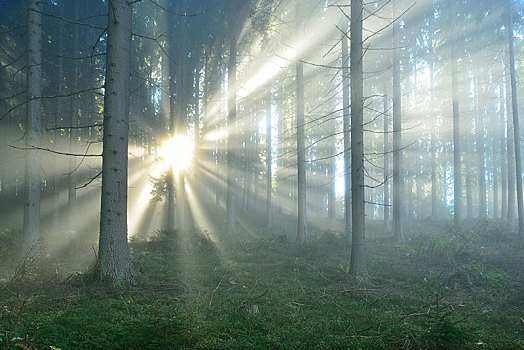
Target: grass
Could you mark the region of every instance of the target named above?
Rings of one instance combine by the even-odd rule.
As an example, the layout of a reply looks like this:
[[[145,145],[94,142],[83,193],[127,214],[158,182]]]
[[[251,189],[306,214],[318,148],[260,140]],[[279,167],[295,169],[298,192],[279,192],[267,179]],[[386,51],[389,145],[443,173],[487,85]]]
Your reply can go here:
[[[49,257],[44,270],[26,269],[23,276],[6,275],[0,286],[0,347],[11,349],[29,348],[34,349],[152,349],[167,348],[210,349],[344,349],[348,348],[377,349],[522,349],[524,345],[524,277],[524,250],[522,244],[507,232],[498,232],[499,225],[488,222],[467,225],[459,232],[429,221],[412,223],[407,227],[408,242],[397,246],[382,232],[379,224],[370,223],[370,231],[376,234],[368,239],[368,259],[369,281],[354,281],[347,275],[349,256],[342,236],[335,231],[314,232],[310,244],[296,244],[290,232],[257,232],[226,237],[201,233],[185,237],[160,233],[148,240],[131,242],[132,256],[139,275],[138,283],[126,289],[110,289],[91,283],[88,274],[66,276],[57,271],[58,262]]]

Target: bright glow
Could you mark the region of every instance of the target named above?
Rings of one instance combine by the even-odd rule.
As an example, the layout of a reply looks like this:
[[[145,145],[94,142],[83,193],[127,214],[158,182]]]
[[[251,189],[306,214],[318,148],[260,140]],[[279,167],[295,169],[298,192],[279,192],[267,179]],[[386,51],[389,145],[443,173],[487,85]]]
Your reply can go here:
[[[184,135],[175,135],[175,136],[164,141],[161,146],[159,151],[159,155],[163,161],[166,169],[172,168],[173,172],[176,174],[181,171],[189,169],[193,160],[193,150],[194,144],[191,139]]]

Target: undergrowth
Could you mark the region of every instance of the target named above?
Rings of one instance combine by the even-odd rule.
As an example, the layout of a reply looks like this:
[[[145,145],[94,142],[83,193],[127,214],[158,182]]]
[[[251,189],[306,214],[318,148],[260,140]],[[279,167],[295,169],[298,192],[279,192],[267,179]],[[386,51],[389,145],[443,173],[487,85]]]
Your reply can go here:
[[[520,349],[524,346],[524,314],[523,249],[518,241],[509,241],[505,233],[495,234],[479,232],[479,226],[472,226],[457,232],[444,227],[439,234],[425,232],[416,226],[405,245],[396,245],[376,228],[376,234],[368,239],[368,267],[371,278],[367,281],[354,281],[348,277],[348,250],[345,237],[335,230],[320,231],[312,235],[310,244],[297,244],[286,231],[259,232],[254,236],[224,237],[217,233],[198,232],[189,236],[160,231],[150,239],[130,242],[133,261],[139,274],[137,284],[126,289],[109,289],[90,283],[85,274],[63,275],[55,269],[43,269],[28,261],[0,283],[0,347],[11,349],[157,349],[161,348],[214,349],[338,349],[356,348],[371,349]]]

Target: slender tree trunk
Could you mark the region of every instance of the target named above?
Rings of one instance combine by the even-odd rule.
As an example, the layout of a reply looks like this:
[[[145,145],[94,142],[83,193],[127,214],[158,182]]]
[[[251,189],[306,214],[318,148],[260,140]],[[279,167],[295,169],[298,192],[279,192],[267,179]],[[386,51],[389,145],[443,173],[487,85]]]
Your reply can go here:
[[[507,126],[507,164],[508,162],[507,174],[508,192],[507,197],[508,201],[507,210],[507,215],[506,219],[510,225],[513,225],[515,220],[515,209],[516,195],[515,191],[516,181],[515,147],[513,118],[511,117],[513,108],[510,99],[509,91],[511,91],[510,80],[506,79],[506,104],[507,116],[506,120]]]
[[[27,52],[28,62],[27,60],[28,67],[26,79],[26,92],[28,101],[26,111],[26,121],[25,144],[27,148],[39,147],[41,138],[41,88],[42,82],[41,78],[42,30],[42,22],[40,13],[42,10],[42,1],[38,0],[30,0],[28,4],[27,35],[28,43]],[[25,180],[24,195],[25,195],[23,228],[24,236],[24,253],[38,257],[39,253],[40,227],[40,158],[37,150],[28,149],[25,155]]]
[[[304,126],[305,122],[304,113],[304,91],[303,68],[303,63],[299,61],[296,65],[297,79],[297,169],[297,183],[298,223],[297,240],[301,242],[307,242],[308,240],[307,218],[306,209],[306,198],[307,186],[306,181],[305,138]]]
[[[499,214],[499,194],[498,173],[496,165],[498,160],[497,153],[498,149],[497,147],[498,145],[496,131],[492,131],[492,136],[491,140],[492,144],[492,160],[491,165],[492,163],[491,169],[493,180],[493,218],[496,219]]]
[[[306,153],[305,144],[305,117],[304,106],[305,102],[304,97],[304,87],[303,62],[299,60],[296,64],[296,78],[297,100],[296,110],[297,118],[297,172],[298,220],[297,241],[302,242],[308,242],[307,211],[307,201],[306,196],[307,192],[306,175],[306,161],[305,157]],[[297,19],[296,17],[297,32],[302,32],[301,27],[301,20],[300,11],[301,5],[297,3],[296,12]]]
[[[199,179],[200,173],[200,123],[201,119],[200,100],[200,90],[201,86],[200,71],[201,67],[200,64],[200,60],[198,57],[194,77],[195,103],[194,112],[194,148],[193,152],[194,166],[194,178],[196,184]]]
[[[236,123],[236,68],[237,40],[236,35],[231,34],[229,45],[228,84],[228,130],[229,130],[227,146],[227,183],[226,206],[227,215],[226,226],[226,231],[230,234],[236,232],[236,205],[235,201],[236,183],[236,176],[235,172],[236,160],[235,154],[237,145],[236,140]]]
[[[329,183],[328,190],[328,219],[332,222],[334,222],[336,218],[336,190],[335,186],[336,182],[335,180],[336,174],[336,146],[335,142],[330,142],[330,155],[331,157],[328,163],[327,176],[327,182]],[[333,122],[333,128],[330,128],[335,135],[336,131],[336,122]]]
[[[402,226],[402,221],[401,198],[403,194],[403,186],[402,151],[402,136],[401,113],[401,97],[400,74],[400,53],[399,24],[397,20],[393,26],[393,235],[396,242],[400,243],[404,242],[404,236]],[[396,16],[396,7],[398,0],[394,0],[393,5],[394,9],[393,12]]]
[[[99,279],[104,280],[114,285],[129,283],[133,280],[135,273],[130,260],[127,237],[127,189],[128,170],[129,88],[131,46],[132,5],[126,0],[109,0],[108,23],[104,112],[103,153],[103,168],[100,231],[98,258],[95,271]]]
[[[363,5],[362,0],[351,0],[351,51],[350,55],[351,93],[351,159],[352,197],[352,240],[350,270],[350,274],[357,277],[367,277],[365,242],[365,195],[364,162],[363,113],[364,107],[363,84],[363,37],[362,33],[363,11]]]
[[[271,107],[271,85],[268,90],[267,102],[266,109],[266,170],[267,168],[266,178],[266,228],[269,228],[271,224],[271,207],[272,185],[272,129],[271,124],[272,120]]]
[[[480,112],[479,99],[479,87],[476,77],[475,80],[475,94],[476,116],[476,125],[475,130],[477,146],[478,167],[479,177],[478,181],[479,199],[479,218],[485,218],[487,214],[486,182],[485,175],[486,171],[485,166],[485,158],[484,135],[484,124],[483,117]]]
[[[171,59],[168,59],[169,73],[169,115],[168,120],[169,136],[171,137],[175,136],[176,122],[175,116],[176,112],[176,102],[175,97],[177,94],[177,85],[181,82],[176,82],[177,72],[177,65],[174,59],[177,53],[175,40],[176,34],[175,30],[176,24],[174,16],[168,16],[168,29],[171,39],[169,43],[169,55]],[[171,232],[175,231],[176,220],[175,213],[176,209],[175,204],[175,176],[173,167],[171,165],[168,171],[166,180],[167,194],[167,198],[166,203],[167,207],[166,222],[166,229]],[[171,10],[174,10],[173,3],[170,3]]]
[[[180,29],[180,38],[177,43],[178,47],[178,66],[176,70],[177,75],[176,90],[176,111],[174,133],[174,137],[185,137],[187,134],[187,112],[188,96],[187,91],[191,90],[192,82],[188,79],[187,74],[191,69],[187,57],[186,32],[186,26],[185,19],[180,19],[179,23]],[[185,188],[186,169],[179,169],[178,174],[174,174],[175,186],[175,227],[178,232],[188,232],[190,219],[187,209],[187,198]]]
[[[451,54],[452,76],[452,95],[453,117],[453,127],[454,163],[453,161],[454,170],[453,174],[454,178],[454,225],[459,227],[462,219],[462,176],[461,171],[462,163],[461,159],[460,136],[459,113],[459,109],[457,73],[457,66],[455,38],[453,35],[451,41]],[[453,17],[452,24],[452,28],[455,28],[455,21],[454,16],[456,16],[455,7],[455,0],[452,1],[451,13]]]
[[[54,157],[54,167],[53,180],[54,194],[52,220],[52,231],[56,233],[60,232],[60,193],[61,187],[60,174],[58,170],[61,159],[60,159],[58,155]],[[64,61],[62,57],[58,57],[58,70],[57,79],[58,83],[57,90],[59,95],[64,95]],[[62,119],[64,116],[63,99],[60,98],[56,100],[57,106],[57,112],[55,116],[55,127],[62,126]],[[58,55],[63,56],[63,35],[64,29],[63,23],[59,23],[58,48]],[[61,132],[58,128],[54,133],[55,142],[61,139]],[[60,2],[60,16],[63,17],[64,2]]]
[[[421,208],[422,194],[422,189],[423,181],[422,177],[423,171],[423,163],[421,155],[421,141],[419,141],[417,147],[417,160],[418,164],[416,172],[416,214],[415,218],[419,219],[421,218],[421,214],[422,206]]]
[[[507,216],[508,195],[507,160],[507,145],[505,133],[506,133],[505,114],[506,110],[505,105],[505,99],[504,92],[505,84],[501,84],[499,87],[500,91],[499,101],[500,109],[499,139],[500,147],[501,185],[501,219],[505,220]]]
[[[69,157],[68,163],[69,167],[68,174],[68,204],[67,217],[68,230],[76,231],[78,219],[77,193],[77,164],[76,157]],[[78,124],[79,110],[78,95],[74,94],[70,99],[69,134],[69,153],[75,153],[79,135]],[[75,59],[73,63],[74,66],[72,88],[73,92],[78,91],[79,87],[78,81],[79,71],[79,60]],[[74,57],[78,57],[78,42],[80,41],[79,32],[79,25],[74,25],[73,46],[73,53]],[[75,1],[74,3],[75,11],[75,18],[79,18],[79,11],[80,1]]]
[[[430,53],[431,61],[429,67],[429,75],[430,97],[430,105],[431,139],[430,143],[431,165],[431,220],[438,220],[438,208],[439,206],[437,192],[437,153],[436,144],[437,140],[436,129],[437,129],[434,111],[435,95],[435,90],[433,78],[434,78],[434,66],[432,30],[430,32]]]
[[[464,148],[465,157],[464,164],[466,172],[465,176],[466,188],[466,209],[467,215],[468,220],[473,218],[473,188],[472,173],[473,153],[472,155],[473,147],[471,137],[468,133],[464,139],[465,143]],[[474,126],[470,123],[468,123],[470,128]]]
[[[350,104],[350,85],[348,64],[350,60],[348,46],[348,23],[344,20],[341,43],[342,45],[342,83],[343,117],[343,133],[344,155],[344,189],[345,187],[344,198],[345,230],[346,242],[349,241],[350,234],[352,227],[351,186],[351,127]]]
[[[521,149],[518,109],[518,102],[516,80],[515,63],[513,37],[513,33],[512,4],[512,0],[508,0],[507,4],[508,6],[508,28],[509,50],[510,80],[511,78],[512,106],[513,127],[514,135],[514,140],[515,154],[517,198],[518,220],[518,231],[520,236],[522,237],[524,233],[524,209],[522,181]]]
[[[384,227],[386,231],[389,231],[390,211],[390,202],[389,165],[389,155],[390,151],[389,144],[389,101],[386,92],[384,92],[383,102],[384,106],[384,130],[383,141],[384,163],[384,171],[383,176],[384,186],[383,191],[384,204],[383,211]]]

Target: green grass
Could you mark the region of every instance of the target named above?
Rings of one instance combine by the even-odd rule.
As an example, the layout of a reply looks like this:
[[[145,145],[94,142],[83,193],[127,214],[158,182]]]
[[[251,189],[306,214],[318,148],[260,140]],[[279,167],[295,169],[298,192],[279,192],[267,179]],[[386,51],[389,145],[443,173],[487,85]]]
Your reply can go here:
[[[86,274],[65,279],[48,271],[37,271],[22,278],[5,278],[0,284],[0,347],[18,349],[17,344],[46,350],[52,346],[62,349],[164,349],[178,348],[199,349],[400,349],[522,349],[524,345],[524,325],[520,320],[524,315],[524,254],[522,244],[506,233],[494,235],[486,228],[471,225],[458,232],[427,222],[409,225],[409,238],[405,245],[396,245],[371,224],[371,228],[376,234],[368,239],[368,259],[369,281],[354,281],[347,275],[349,253],[344,248],[344,239],[334,231],[313,233],[310,244],[295,244],[290,233],[287,242],[281,237],[287,232],[259,232],[254,235],[237,234],[233,237],[211,236],[222,245],[216,246],[203,234],[182,238],[159,234],[148,242],[132,242],[132,256],[139,275],[137,285],[124,289],[110,289],[92,284]],[[51,260],[46,266],[55,266]]]

